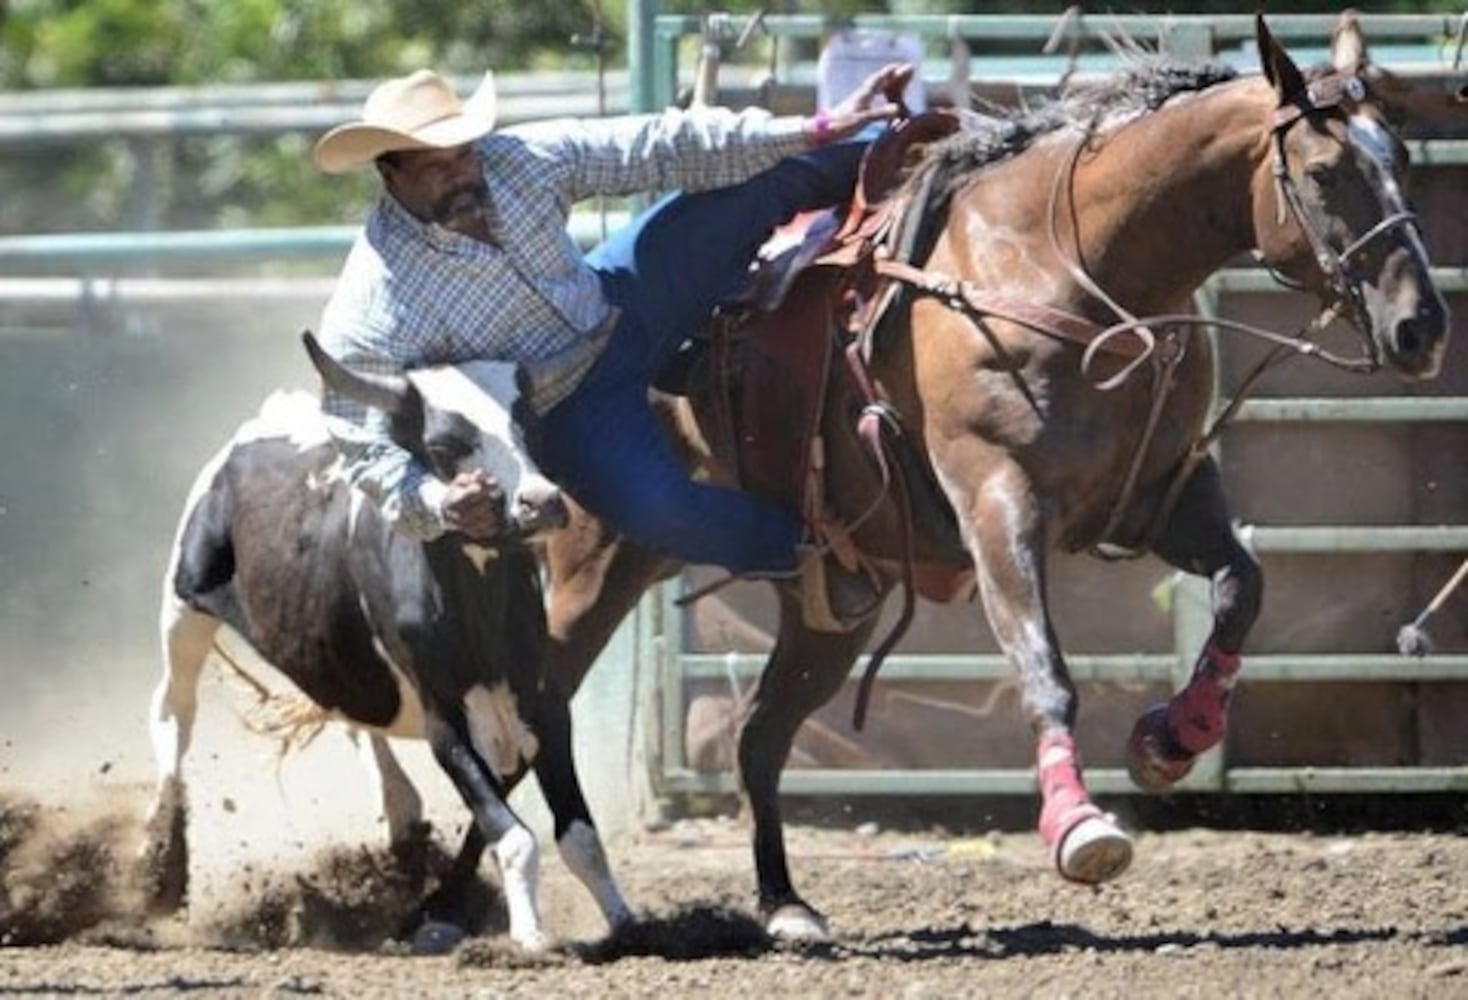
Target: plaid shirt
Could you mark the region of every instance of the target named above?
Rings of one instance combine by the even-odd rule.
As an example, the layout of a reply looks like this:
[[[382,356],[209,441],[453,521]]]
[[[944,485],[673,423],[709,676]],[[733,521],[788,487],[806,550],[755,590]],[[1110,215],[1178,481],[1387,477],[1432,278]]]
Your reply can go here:
[[[480,359],[513,360],[536,372],[533,405],[543,413],[570,394],[598,355],[613,317],[598,280],[566,229],[573,203],[597,195],[628,195],[651,191],[712,189],[740,182],[807,147],[802,120],[753,111],[704,110],[607,119],[547,121],[495,131],[477,142],[491,201],[489,225],[496,241],[490,245],[415,218],[384,191],[351,250],[322,318],[320,342],[335,358],[360,371],[395,374],[415,367]],[[387,436],[386,418],[325,389],[322,404],[344,460],[347,478],[371,497],[389,521],[412,536],[429,539],[443,532],[442,504],[446,487]]]

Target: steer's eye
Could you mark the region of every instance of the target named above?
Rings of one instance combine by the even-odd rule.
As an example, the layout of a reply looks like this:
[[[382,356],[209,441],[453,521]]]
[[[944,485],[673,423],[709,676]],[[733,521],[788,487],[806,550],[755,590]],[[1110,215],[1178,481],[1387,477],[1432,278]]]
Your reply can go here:
[[[473,452],[463,440],[456,438],[440,438],[425,442],[427,463],[436,477],[443,479],[451,479],[456,473],[461,462]]]

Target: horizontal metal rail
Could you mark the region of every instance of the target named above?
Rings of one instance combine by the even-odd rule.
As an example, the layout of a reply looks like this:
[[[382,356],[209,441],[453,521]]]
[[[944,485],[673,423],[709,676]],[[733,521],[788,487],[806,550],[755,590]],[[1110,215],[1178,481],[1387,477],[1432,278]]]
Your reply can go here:
[[[1245,654],[1244,684],[1314,682],[1468,682],[1468,655],[1454,654],[1418,658],[1392,654]],[[882,664],[880,678],[884,682],[1004,682],[1014,679],[1014,667],[1000,654],[895,654]],[[1075,682],[1150,683],[1172,684],[1178,659],[1171,653],[1066,655],[1067,669]],[[689,680],[752,680],[758,677],[767,659],[763,654],[684,654],[680,658],[683,676]],[[852,668],[852,677],[861,677],[869,658],[862,656]]]
[[[911,15],[860,14],[843,21],[857,30],[918,34],[930,38],[962,38],[988,41],[1049,40],[1061,23],[1061,19],[1019,14]],[[1201,28],[1218,40],[1247,41],[1254,38],[1255,23],[1253,14],[1204,14],[1188,15],[1116,14],[1108,13],[1070,19],[1062,37],[1089,38],[1100,41],[1121,31],[1133,37],[1165,35],[1183,28]],[[1361,14],[1363,34],[1374,41],[1410,39],[1441,41],[1448,60],[1447,40],[1456,37],[1460,13],[1434,14]],[[662,40],[705,34],[721,41],[735,41],[743,31],[748,18],[728,15],[711,17],[665,14],[654,18],[654,34]],[[1328,39],[1339,21],[1336,14],[1271,14],[1267,17],[1271,32],[1282,41]],[[821,39],[832,30],[831,18],[816,14],[769,15],[762,19],[761,29],[775,37]]]
[[[1450,525],[1328,526],[1281,526],[1241,525],[1238,530],[1245,545],[1259,553],[1303,554],[1376,553],[1406,551],[1433,552],[1451,552],[1468,551],[1468,526]]]
[[[1468,791],[1468,766],[1392,767],[1231,767],[1222,775],[1222,787],[1204,785],[1185,779],[1174,790],[1178,792],[1257,794],[1317,793],[1322,794],[1433,793]],[[818,796],[912,796],[1034,795],[1037,787],[1033,769],[791,769],[784,772],[779,786],[782,794]],[[736,776],[728,772],[703,772],[678,767],[663,775],[665,794],[735,794],[738,790]],[[1086,785],[1097,795],[1144,794],[1121,768],[1094,768],[1085,770]]]
[[[339,83],[262,84],[254,87],[140,88],[21,92],[0,97],[0,149],[107,139],[164,140],[189,136],[266,136],[321,132],[358,115],[371,83],[362,80]],[[589,74],[566,77],[496,79],[497,120],[504,125],[555,117],[597,117],[599,109],[595,77]],[[627,111],[627,83],[608,76],[606,110],[610,115]],[[455,79],[457,90],[466,95],[478,84],[480,78]]]
[[[223,230],[100,232],[12,235],[0,236],[0,267],[39,264],[96,267],[122,265],[145,266],[166,262],[199,262],[201,258],[237,260],[261,260],[343,256],[351,246],[361,228],[354,226],[322,226],[312,227],[245,228]],[[603,222],[596,212],[574,212],[567,229],[583,247],[599,241]],[[605,224],[608,232],[624,227],[630,218],[626,210],[608,211]]]
[[[1410,397],[1315,398],[1268,398],[1248,400],[1242,404],[1235,418],[1239,422],[1272,423],[1409,423],[1468,422],[1468,397]]]

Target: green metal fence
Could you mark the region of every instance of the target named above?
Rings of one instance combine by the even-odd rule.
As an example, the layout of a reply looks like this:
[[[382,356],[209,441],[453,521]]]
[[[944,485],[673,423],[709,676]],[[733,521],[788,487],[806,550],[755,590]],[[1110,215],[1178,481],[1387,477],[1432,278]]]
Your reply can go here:
[[[682,646],[682,615],[669,586],[638,609],[636,654],[653,667],[643,696],[649,717],[658,720],[646,735],[655,788],[668,797],[735,791],[733,773],[695,771],[684,761],[686,692],[691,684],[711,679],[752,682],[765,662],[762,655],[687,652]],[[1105,67],[1105,56],[1015,56],[1014,43],[1029,44],[1037,53],[1057,35],[1057,20],[1032,16],[856,17],[856,29],[901,32],[948,45],[950,95],[970,80],[1016,79],[1016,86],[1051,85],[1068,67]],[[1255,793],[1468,792],[1468,765],[1379,767],[1232,767],[1221,748],[1204,756],[1179,791]],[[781,788],[788,793],[815,795],[874,795],[1033,794],[1035,781],[1029,768],[893,769],[795,769],[786,772]],[[1248,652],[1244,684],[1371,682],[1468,683],[1468,654],[1410,659],[1394,654],[1289,654]],[[1259,526],[1241,525],[1245,542],[1258,554],[1468,552],[1468,524]],[[1067,656],[1075,681],[1151,682],[1180,687],[1212,625],[1207,581],[1178,575],[1172,604],[1174,652]],[[1239,412],[1240,423],[1468,423],[1468,397],[1276,398],[1251,400]],[[1060,31],[1082,53],[1104,32],[1122,31],[1181,57],[1228,53],[1254,36],[1253,15],[1203,17],[1105,16],[1067,22]],[[1399,72],[1446,64],[1460,17],[1447,15],[1362,16],[1362,25],[1377,61]],[[679,56],[686,40],[702,32],[727,43],[744,29],[739,18],[652,17],[653,78],[648,86],[654,107],[670,102],[679,84]],[[889,658],[878,682],[994,681],[1012,678],[1012,667],[999,655],[899,655]],[[1335,16],[1289,15],[1270,18],[1270,27],[1295,53],[1324,53]],[[1200,307],[1216,310],[1221,295],[1285,292],[1260,271],[1230,270],[1213,277],[1201,294]],[[1414,163],[1448,167],[1468,162],[1468,136],[1412,143]],[[810,16],[770,16],[763,26],[775,38],[819,39],[830,29],[824,18]],[[1101,768],[1087,771],[1091,786],[1100,793],[1136,792],[1123,769]],[[1468,270],[1460,265],[1435,268],[1438,286],[1461,303],[1468,288]],[[944,77],[943,67],[925,66],[924,77]],[[983,56],[985,48],[1004,49],[1003,55]]]

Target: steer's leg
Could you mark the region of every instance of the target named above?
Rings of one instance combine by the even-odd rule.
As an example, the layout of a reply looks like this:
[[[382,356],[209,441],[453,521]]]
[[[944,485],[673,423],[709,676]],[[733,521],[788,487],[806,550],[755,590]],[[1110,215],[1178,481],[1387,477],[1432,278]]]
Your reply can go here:
[[[188,883],[187,798],[182,762],[189,747],[197,713],[197,690],[199,678],[220,623],[218,619],[190,607],[169,590],[165,594],[160,615],[160,631],[164,662],[163,673],[150,701],[149,730],[158,776],[156,799],[149,815],[140,873],[149,910],[163,915],[178,910],[186,900]]]
[[[1152,707],[1136,722],[1128,747],[1128,767],[1135,783],[1146,790],[1160,790],[1171,786],[1189,772],[1198,756],[1219,743],[1225,731],[1227,710],[1240,664],[1240,649],[1258,614],[1264,582],[1257,560],[1243,547],[1233,529],[1218,469],[1211,459],[1201,465],[1186,486],[1176,508],[1154,548],[1157,555],[1182,571],[1211,578],[1214,628],[1197,661],[1188,685],[1166,704]]]
[[[1026,474],[1018,465],[998,456],[979,440],[970,437],[950,443],[945,458],[965,469],[992,467],[992,473],[975,482],[951,472],[943,478],[975,564],[981,597],[991,630],[1021,680],[1023,703],[1036,738],[1037,769],[1042,801],[1039,830],[1061,875],[1072,881],[1095,884],[1117,877],[1129,866],[1133,848],[1129,836],[1094,804],[1085,785],[1073,733],[1078,701],[1049,614],[1046,593],[1046,539],[1042,509]]]
[[[456,707],[426,707],[425,733],[435,757],[463,798],[499,866],[509,917],[511,939],[529,951],[544,950],[550,942],[542,926],[536,899],[539,852],[534,836],[504,801],[503,784],[474,746],[463,712]]]
[[[384,735],[351,727],[348,734],[368,774],[371,794],[375,797],[380,811],[379,818],[387,828],[389,844],[396,851],[411,848],[422,840],[423,806],[421,798]]]
[[[584,885],[596,901],[612,930],[631,923],[634,917],[611,872],[602,843],[585,801],[573,759],[571,717],[567,700],[558,693],[551,681],[547,681],[547,692],[541,697],[535,728],[540,740],[539,752],[534,762],[537,779],[553,815],[558,849],[567,866]]]
[[[778,796],[779,781],[801,722],[838,692],[877,621],[876,611],[847,633],[815,632],[805,628],[799,597],[787,588],[779,588],[781,612],[779,638],[756,688],[751,692],[739,738],[739,769],[754,823],[754,852],[757,874],[760,909],[770,935],[787,940],[824,940],[829,936],[825,918],[798,895],[792,884],[786,855]]]

